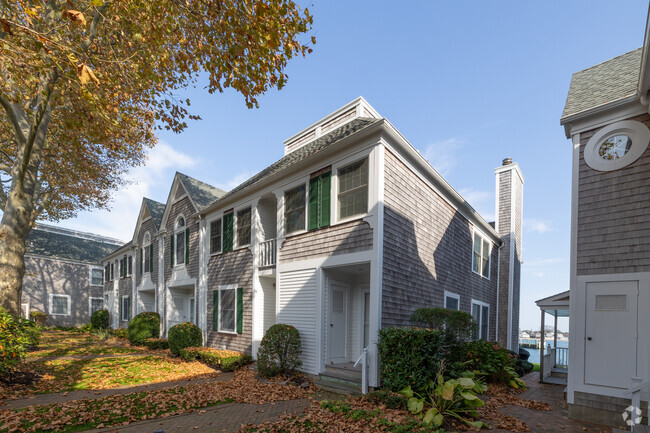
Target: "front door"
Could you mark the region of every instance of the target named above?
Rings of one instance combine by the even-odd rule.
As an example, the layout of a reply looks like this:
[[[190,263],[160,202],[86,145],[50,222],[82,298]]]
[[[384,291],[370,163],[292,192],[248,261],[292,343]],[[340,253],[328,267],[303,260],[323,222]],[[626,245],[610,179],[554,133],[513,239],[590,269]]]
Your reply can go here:
[[[328,334],[328,344],[329,362],[334,363],[339,363],[348,362],[347,355],[347,288],[337,283],[330,284],[330,292]]]
[[[590,282],[586,284],[586,309],[585,362],[584,370],[586,384],[623,388],[627,388],[631,382],[631,378],[637,376],[637,327],[638,281],[620,281],[616,282]]]
[[[172,295],[173,307],[173,311],[171,317],[173,323],[170,327],[175,325],[181,323],[185,322],[189,320],[188,313],[188,309],[186,305],[186,296],[178,294],[180,295]]]

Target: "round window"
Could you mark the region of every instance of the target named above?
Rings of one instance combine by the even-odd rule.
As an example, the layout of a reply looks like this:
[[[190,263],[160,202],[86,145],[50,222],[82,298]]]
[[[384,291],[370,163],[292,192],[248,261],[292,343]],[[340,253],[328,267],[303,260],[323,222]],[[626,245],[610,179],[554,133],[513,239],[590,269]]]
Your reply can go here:
[[[646,125],[640,122],[628,120],[619,122],[606,126],[593,135],[586,144],[584,150],[584,159],[587,165],[595,170],[602,171],[610,171],[622,168],[636,161],[646,150],[650,141],[650,131]]]

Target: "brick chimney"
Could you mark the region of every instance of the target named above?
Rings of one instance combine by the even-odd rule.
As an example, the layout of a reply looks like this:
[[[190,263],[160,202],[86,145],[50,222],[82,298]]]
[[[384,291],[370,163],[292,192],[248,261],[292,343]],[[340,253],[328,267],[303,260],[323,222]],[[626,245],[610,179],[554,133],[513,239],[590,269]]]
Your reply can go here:
[[[514,351],[518,351],[518,340],[522,249],[522,224],[523,202],[523,189],[524,179],[518,164],[510,158],[505,158],[501,166],[495,169],[496,181],[496,195],[495,228],[503,240],[503,245],[500,254],[498,289],[497,341],[502,346]]]

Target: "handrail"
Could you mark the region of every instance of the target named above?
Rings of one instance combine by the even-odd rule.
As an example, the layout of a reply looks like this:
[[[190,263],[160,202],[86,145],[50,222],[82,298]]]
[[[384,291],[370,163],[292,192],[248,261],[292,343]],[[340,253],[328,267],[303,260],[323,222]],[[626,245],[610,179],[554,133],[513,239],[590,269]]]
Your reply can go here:
[[[357,367],[358,364],[361,363],[362,369],[362,394],[367,394],[368,390],[367,366],[367,361],[368,347],[365,347],[359,357],[354,364],[354,367]]]
[[[645,382],[644,382],[626,390],[623,394],[628,395],[641,390],[649,386],[650,386],[650,380]],[[633,382],[638,378],[633,378],[632,380]]]
[[[624,395],[631,395],[631,406],[626,410],[630,410],[630,419],[625,421],[630,425],[632,432],[636,431],[635,426],[641,423],[640,395],[642,390],[650,385],[650,381],[642,382],[641,383],[642,379],[637,377],[631,378],[632,386],[625,391]]]

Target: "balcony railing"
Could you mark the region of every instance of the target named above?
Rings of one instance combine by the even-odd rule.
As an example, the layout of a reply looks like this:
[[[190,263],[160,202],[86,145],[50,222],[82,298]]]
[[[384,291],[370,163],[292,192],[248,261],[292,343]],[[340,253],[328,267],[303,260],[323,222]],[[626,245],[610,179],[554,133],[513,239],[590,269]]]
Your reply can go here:
[[[557,347],[555,350],[555,367],[558,368],[568,368],[568,348],[561,347]]]
[[[272,239],[261,242],[259,245],[259,266],[262,267],[272,266],[276,265],[276,257],[277,252],[276,245],[276,239]]]

